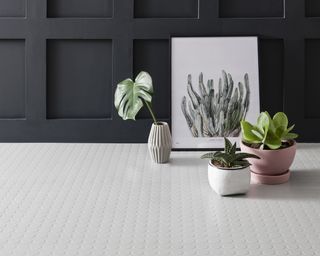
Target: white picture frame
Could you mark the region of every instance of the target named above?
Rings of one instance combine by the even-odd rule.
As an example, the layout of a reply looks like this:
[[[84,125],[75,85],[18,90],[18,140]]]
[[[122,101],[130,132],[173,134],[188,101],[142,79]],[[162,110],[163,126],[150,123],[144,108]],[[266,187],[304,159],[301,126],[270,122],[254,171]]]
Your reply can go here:
[[[172,141],[173,149],[196,149],[223,148],[224,144],[223,136],[227,137],[233,142],[239,140],[240,132],[240,119],[245,119],[254,123],[260,112],[259,81],[258,38],[254,36],[244,37],[171,37],[171,111]]]

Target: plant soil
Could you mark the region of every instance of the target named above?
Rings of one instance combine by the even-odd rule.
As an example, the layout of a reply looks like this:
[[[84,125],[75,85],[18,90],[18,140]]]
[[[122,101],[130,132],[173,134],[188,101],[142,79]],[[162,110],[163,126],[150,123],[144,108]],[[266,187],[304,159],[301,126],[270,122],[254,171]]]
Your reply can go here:
[[[215,166],[220,169],[227,170],[231,170],[229,171],[240,169],[248,167],[246,166],[238,166],[228,167],[224,165],[217,161],[211,160],[211,164],[214,166]]]
[[[293,145],[294,143],[294,141],[292,140],[288,140],[290,141],[284,141],[279,149],[282,149],[287,148]],[[261,144],[248,143],[243,141],[242,140],[243,144],[244,144],[249,147],[253,148],[258,149],[260,148]],[[271,149],[265,145],[264,150],[273,150]]]

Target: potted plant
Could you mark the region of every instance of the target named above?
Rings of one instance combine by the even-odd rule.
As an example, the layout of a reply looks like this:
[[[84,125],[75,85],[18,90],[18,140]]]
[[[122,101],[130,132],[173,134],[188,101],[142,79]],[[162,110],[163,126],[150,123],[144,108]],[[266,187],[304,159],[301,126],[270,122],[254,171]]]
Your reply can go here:
[[[209,183],[213,190],[218,194],[223,196],[227,195],[240,194],[245,194],[249,190],[250,182],[250,163],[245,159],[250,158],[260,158],[253,154],[238,152],[240,153],[236,153],[236,143],[232,144],[226,137],[225,139],[225,147],[224,152],[218,151],[214,153],[207,153],[201,156],[202,160],[206,158],[210,159],[208,166],[208,177]]]
[[[129,78],[124,80],[117,85],[114,98],[114,103],[119,115],[123,120],[134,119],[144,104],[148,109],[151,115],[153,122],[148,140],[148,146],[151,158],[157,163],[163,163],[168,162],[170,155],[172,144],[170,129],[167,123],[157,121],[151,106],[153,90],[152,78],[147,72],[141,71],[137,76],[134,81]]]
[[[250,160],[251,166],[252,177],[256,182],[266,184],[279,184],[289,181],[290,173],[289,169],[294,159],[296,151],[296,143],[294,139],[298,137],[298,135],[292,132],[294,125],[288,127],[288,119],[285,113],[281,112],[276,113],[272,119],[268,112],[261,112],[254,126],[245,120],[241,121],[242,140],[240,146],[242,151],[254,154],[259,156],[261,160],[252,159]]]

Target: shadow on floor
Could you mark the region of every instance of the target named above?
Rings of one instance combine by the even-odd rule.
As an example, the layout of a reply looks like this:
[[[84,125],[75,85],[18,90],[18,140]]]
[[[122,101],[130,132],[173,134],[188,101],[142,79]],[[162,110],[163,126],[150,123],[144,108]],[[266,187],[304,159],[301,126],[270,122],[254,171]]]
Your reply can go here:
[[[208,161],[199,158],[183,157],[173,157],[172,159],[171,157],[169,164],[173,166],[174,167],[186,167],[191,168],[189,167],[194,167],[198,169],[199,167],[202,168],[206,168]]]
[[[307,170],[292,170],[291,175],[289,182],[283,184],[277,185],[252,184],[249,192],[246,197],[254,199],[271,199],[277,200],[281,199],[286,200],[315,200],[320,201],[320,169],[311,169]]]

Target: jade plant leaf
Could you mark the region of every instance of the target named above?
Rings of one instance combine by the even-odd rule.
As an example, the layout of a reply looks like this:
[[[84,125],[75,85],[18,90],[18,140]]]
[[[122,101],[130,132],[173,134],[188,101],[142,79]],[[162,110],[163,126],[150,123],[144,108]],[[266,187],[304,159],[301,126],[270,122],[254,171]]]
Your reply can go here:
[[[264,138],[264,136],[258,131],[253,129],[253,130],[250,131],[255,135],[262,141]]]
[[[267,134],[266,138],[264,142],[264,144],[268,146],[271,149],[277,149],[281,147],[282,141],[281,143],[281,138],[280,138],[277,136],[271,131],[270,130]]]
[[[244,120],[242,120],[241,123],[242,136],[244,140],[244,141],[252,143],[259,143],[263,140],[253,132],[256,128],[248,122]]]
[[[286,115],[283,112],[279,112],[274,115],[273,120],[272,119],[275,129],[275,135],[281,138],[287,134],[288,119]]]
[[[280,112],[276,113],[273,117],[273,121],[275,128],[279,127],[283,127],[287,128],[288,124],[288,119],[284,112]]]
[[[298,134],[294,133],[287,133],[287,134],[283,136],[283,139],[287,140],[294,139],[298,137]]]
[[[268,113],[266,112],[261,112],[257,120],[257,127],[260,132],[263,136],[263,140],[265,140],[268,132],[271,121],[271,119]]]
[[[119,115],[125,120],[130,119],[134,120],[137,114],[143,106],[143,100],[147,102],[152,102],[152,97],[153,89],[152,80],[151,76],[147,72],[141,71],[135,79],[135,82],[130,79],[126,79],[118,84],[115,92],[114,103]]]
[[[257,124],[253,125],[245,121],[241,122],[242,137],[244,142],[255,144],[259,144],[263,149],[265,145],[270,149],[276,149],[281,148],[282,142],[293,139],[297,138],[299,136],[295,133],[290,133],[294,127],[294,124],[288,128],[288,119],[285,113],[281,112],[276,113],[272,119],[269,114],[266,110],[265,112],[261,112],[257,120]]]

